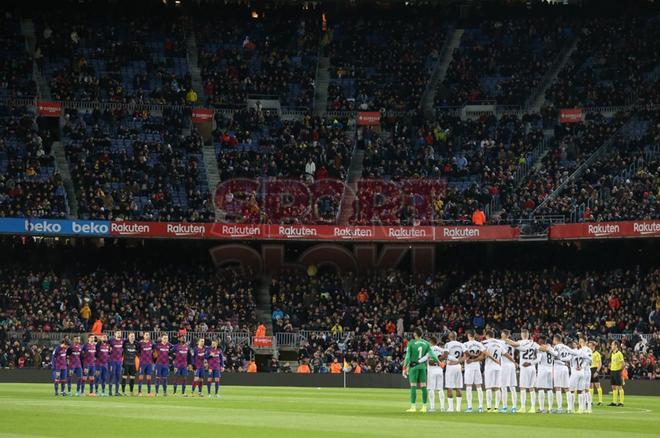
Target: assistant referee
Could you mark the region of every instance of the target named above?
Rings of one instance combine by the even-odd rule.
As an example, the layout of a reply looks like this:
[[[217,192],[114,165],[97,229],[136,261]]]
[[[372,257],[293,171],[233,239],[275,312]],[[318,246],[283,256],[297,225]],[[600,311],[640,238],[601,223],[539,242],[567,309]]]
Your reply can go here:
[[[612,401],[608,406],[624,406],[624,395],[622,373],[625,364],[623,355],[620,349],[620,345],[619,341],[613,341],[611,344],[611,349],[610,368],[612,392]]]

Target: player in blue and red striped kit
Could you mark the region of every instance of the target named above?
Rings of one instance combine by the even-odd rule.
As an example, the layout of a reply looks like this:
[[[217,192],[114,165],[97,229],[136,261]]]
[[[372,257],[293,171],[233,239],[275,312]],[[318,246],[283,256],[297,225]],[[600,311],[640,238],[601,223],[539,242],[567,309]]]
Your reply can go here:
[[[58,391],[58,384],[61,385],[61,396],[66,396],[65,389],[65,384],[68,376],[67,359],[68,341],[64,338],[59,345],[53,350],[51,361],[51,365],[53,372],[53,377],[55,393],[55,397],[59,395]]]
[[[176,395],[178,383],[181,383],[182,387],[182,395],[185,397],[187,374],[188,376],[189,359],[191,354],[191,350],[184,336],[180,336],[177,345],[174,346],[174,351],[175,355],[174,360],[174,381],[173,383],[174,387],[173,394]]]
[[[107,396],[105,389],[109,374],[109,362],[110,346],[107,342],[107,335],[102,335],[101,339],[101,343],[97,345],[96,358],[96,379],[94,383],[96,392],[98,393],[99,382],[101,385],[101,396]]]
[[[139,360],[138,390],[138,396],[142,396],[142,383],[146,378],[147,392],[151,396],[151,381],[153,370],[153,345],[151,341],[149,333],[144,333],[142,342],[141,340],[138,347],[140,353]]]
[[[82,363],[81,359],[82,351],[81,340],[79,336],[73,337],[73,344],[69,347],[67,352],[68,360],[68,371],[69,375],[68,382],[68,393],[71,394],[71,382],[74,377],[76,378],[76,396],[80,396],[83,393],[84,385]]]
[[[198,394],[201,398],[202,394],[202,389],[204,380],[206,376],[205,368],[205,364],[207,355],[207,349],[205,345],[205,341],[203,338],[198,340],[197,346],[193,348],[192,352],[193,366],[195,370],[193,380],[193,386],[192,391],[194,396],[195,388],[196,386],[198,389]]]
[[[90,383],[89,384],[90,396],[95,396],[94,388],[94,384],[96,368],[96,350],[97,352],[96,338],[93,334],[88,337],[88,342],[83,347],[84,380]],[[84,385],[83,383],[81,394],[84,394]]]
[[[210,398],[211,396],[211,381],[213,380],[215,384],[215,396],[219,398],[220,396],[218,392],[219,390],[221,373],[224,369],[224,358],[221,350],[218,346],[217,340],[213,340],[207,354],[208,368],[209,372],[207,380],[207,393]]]
[[[114,382],[115,396],[119,396],[119,386],[122,376],[123,348],[124,341],[122,340],[121,331],[115,331],[114,338],[109,341],[110,351],[110,368],[109,391],[109,396],[113,395],[112,386]]]
[[[168,335],[161,335],[161,341],[153,346],[157,354],[155,370],[156,378],[155,386],[156,392],[156,396],[158,396],[160,384],[163,386],[163,395],[167,397],[167,384],[169,373],[169,356],[170,352],[173,348],[172,344],[169,343]]]

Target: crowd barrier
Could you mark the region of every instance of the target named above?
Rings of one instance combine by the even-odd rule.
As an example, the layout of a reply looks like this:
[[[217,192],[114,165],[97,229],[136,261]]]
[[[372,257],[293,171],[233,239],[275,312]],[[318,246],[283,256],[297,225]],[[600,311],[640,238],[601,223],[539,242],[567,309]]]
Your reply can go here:
[[[352,374],[348,373],[328,374],[265,373],[239,373],[227,372],[222,375],[221,384],[228,386],[263,386],[286,387],[345,388],[376,388],[399,389],[409,388],[408,381],[399,374]],[[52,374],[50,369],[5,369],[0,371],[0,383],[52,383]],[[660,380],[632,380],[625,383],[626,395],[655,396],[660,395]],[[605,393],[609,393],[610,385],[608,379],[600,379]],[[44,386],[44,394],[49,393],[53,388]],[[407,401],[402,391],[402,404]]]
[[[508,225],[489,225],[483,226],[463,225],[441,226],[363,226],[317,225],[197,223],[147,222],[92,220],[65,220],[30,218],[0,218],[0,233],[41,236],[129,237],[138,238],[181,238],[234,240],[298,240],[321,241],[379,241],[434,242],[471,241],[515,241],[521,238],[520,228]],[[660,236],[660,220],[562,224],[552,224],[549,228],[549,239],[584,239],[650,237]]]

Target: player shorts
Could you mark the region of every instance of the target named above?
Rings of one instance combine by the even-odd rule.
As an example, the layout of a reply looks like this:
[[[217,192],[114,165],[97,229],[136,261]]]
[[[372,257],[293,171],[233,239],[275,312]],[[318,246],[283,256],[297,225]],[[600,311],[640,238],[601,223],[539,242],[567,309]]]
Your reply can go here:
[[[536,380],[536,388],[541,389],[554,389],[553,380],[553,368],[541,367],[538,370]]]
[[[96,367],[96,371],[97,377],[100,381],[104,382],[107,381],[109,374],[109,370],[107,365],[97,365]]]
[[[70,369],[70,373],[69,373],[71,377],[75,376],[76,377],[79,379],[81,379],[83,374],[83,372],[82,368],[72,368],[74,369]]]
[[[460,364],[455,365],[447,365],[445,371],[445,388],[450,389],[462,389],[464,385],[463,384],[463,375]]]
[[[617,370],[619,371],[611,371],[610,382],[611,380],[611,385],[618,386],[622,386],[623,384],[622,374],[622,370]]]
[[[479,365],[475,366],[466,365],[464,373],[464,382],[466,386],[471,385],[483,385],[483,379],[481,370]]]
[[[584,373],[580,370],[571,370],[573,371],[570,376],[569,381],[569,389],[572,391],[579,390],[577,391],[582,391],[584,384]]]
[[[128,376],[135,377],[136,373],[136,367],[134,362],[128,364],[124,363],[123,368],[123,375]]]
[[[68,370],[66,369],[56,369],[54,373],[55,378],[54,379],[64,380],[67,379],[68,375]]]
[[[517,385],[516,369],[514,365],[503,365],[501,371],[501,383],[502,387],[509,388],[515,388]]]
[[[501,369],[490,369],[486,368],[484,373],[485,387],[488,388],[500,388],[502,385],[502,380]]]
[[[84,371],[86,377],[93,377],[95,374],[96,369],[95,365],[89,365],[91,366],[87,366]]]
[[[159,365],[157,364],[155,368],[155,373],[157,377],[168,377],[169,375],[169,366],[167,365]]]
[[[209,370],[208,377],[211,378],[219,378],[221,377],[221,373],[219,369],[211,369],[213,370]],[[423,382],[420,383],[424,383],[425,382],[425,378]],[[426,374],[424,371],[424,375]]]
[[[142,364],[144,365],[140,365],[139,373],[140,375],[144,375],[151,376],[153,373],[153,364]]]
[[[206,371],[204,368],[200,367],[195,370],[194,375],[195,378],[202,378],[202,379],[206,377]]]
[[[444,388],[444,378],[443,369],[439,366],[429,366],[427,376],[427,390],[434,390],[436,389],[441,390]]]
[[[183,377],[187,377],[188,375],[188,371],[187,367],[184,367],[180,368],[176,368],[175,371],[174,375],[176,376]]]
[[[600,381],[600,375],[598,372],[597,368],[593,367],[595,368],[590,368],[590,382],[593,383],[599,383]]]
[[[554,382],[554,386],[557,388],[569,388],[569,369],[564,366],[555,366],[553,370],[554,376],[553,378]]]
[[[532,389],[536,387],[536,370],[534,366],[531,365],[527,367],[520,367],[520,388],[528,389]]]

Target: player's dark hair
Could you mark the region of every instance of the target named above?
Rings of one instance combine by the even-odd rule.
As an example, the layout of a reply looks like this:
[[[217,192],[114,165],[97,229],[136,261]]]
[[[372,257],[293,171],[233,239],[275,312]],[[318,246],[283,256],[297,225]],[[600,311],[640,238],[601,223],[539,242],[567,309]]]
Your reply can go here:
[[[417,327],[416,329],[415,327],[414,333],[416,336],[421,338],[423,334],[423,331],[421,327]]]
[[[511,333],[511,331],[507,329],[503,329],[501,332],[508,337],[510,337]]]
[[[475,337],[475,331],[472,329],[470,329],[466,331],[466,335],[470,337]]]
[[[621,343],[617,340],[615,340],[614,339],[613,344],[617,346],[618,349],[622,348],[621,347]]]
[[[484,332],[484,336],[487,338],[491,338],[493,337],[493,333],[492,329],[486,329]]]
[[[434,345],[437,345],[437,341],[438,342],[436,338],[432,336],[429,338],[429,342]]]

